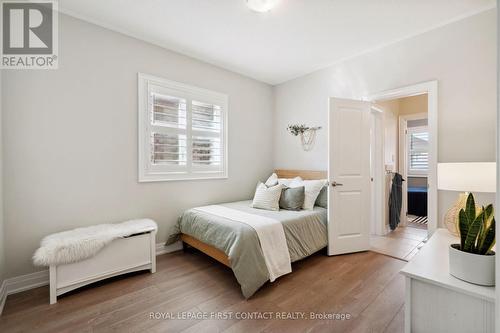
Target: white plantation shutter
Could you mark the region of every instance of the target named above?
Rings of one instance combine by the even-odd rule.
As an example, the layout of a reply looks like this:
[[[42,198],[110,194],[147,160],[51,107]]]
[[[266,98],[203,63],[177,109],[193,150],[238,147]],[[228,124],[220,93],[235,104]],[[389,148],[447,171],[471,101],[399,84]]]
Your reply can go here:
[[[422,126],[418,127],[414,127],[408,128],[408,175],[426,175],[428,172],[429,162],[428,160],[429,156],[428,149],[429,135],[428,131],[427,126]]]
[[[150,156],[152,165],[168,165],[187,166],[187,152],[186,127],[187,121],[186,101],[185,99],[164,95],[155,91],[155,87],[150,87],[151,114],[151,147]]]
[[[215,92],[145,75],[139,73],[139,181],[153,181],[191,179],[220,178],[227,177],[227,130],[226,126],[227,114],[227,96]]]
[[[192,163],[195,165],[218,166],[221,164],[222,153],[222,149],[220,139],[212,137],[192,136]]]
[[[153,108],[152,113],[152,125],[186,129],[186,124],[187,113],[186,110],[186,100],[184,99],[164,95],[151,91],[152,105]]]
[[[221,132],[222,128],[222,111],[220,105],[209,104],[196,101],[192,101],[192,133],[192,163],[194,168],[209,170],[211,169],[216,170],[221,166],[223,155]]]

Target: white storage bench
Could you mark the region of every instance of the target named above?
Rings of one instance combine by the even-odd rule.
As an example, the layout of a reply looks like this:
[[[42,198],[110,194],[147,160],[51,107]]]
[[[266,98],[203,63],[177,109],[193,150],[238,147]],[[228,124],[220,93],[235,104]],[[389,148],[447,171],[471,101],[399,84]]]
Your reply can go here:
[[[95,256],[79,262],[61,265],[50,265],[50,304],[57,303],[57,297],[65,293],[91,283],[111,277],[131,272],[150,269],[151,273],[155,273],[156,269],[156,248],[155,243],[156,231],[145,233],[124,238],[116,239],[103,249]]]
[[[66,264],[50,265],[50,304],[57,303],[57,297],[67,292],[98,281],[115,276],[131,272],[143,270],[149,270],[154,274],[156,270],[156,246],[155,242],[156,234],[156,230],[152,230],[122,238],[117,238],[107,245],[95,255],[89,258],[76,262]]]
[[[61,265],[50,265],[50,304],[57,303],[57,297],[67,292],[98,281],[115,276],[131,272],[150,269],[151,273],[155,273],[156,269],[156,247],[155,243],[156,231],[145,233],[124,238],[116,239],[103,249],[95,256],[79,262]]]

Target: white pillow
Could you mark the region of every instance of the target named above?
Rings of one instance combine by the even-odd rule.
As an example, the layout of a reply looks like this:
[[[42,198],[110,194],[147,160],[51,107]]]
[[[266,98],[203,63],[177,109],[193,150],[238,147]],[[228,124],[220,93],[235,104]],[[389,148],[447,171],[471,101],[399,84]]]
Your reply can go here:
[[[314,208],[315,202],[322,188],[327,184],[327,179],[321,180],[304,180],[290,185],[294,185],[288,187],[294,187],[305,186],[305,196],[304,203],[302,208],[305,210],[313,210]]]
[[[278,176],[274,173],[266,180],[265,184],[268,188],[269,187],[273,186],[278,185]]]
[[[279,178],[278,180],[278,184],[283,185],[289,187],[297,187],[301,186],[298,184],[303,181],[301,177],[298,176],[294,178]]]
[[[279,209],[279,202],[283,186],[279,185],[268,187],[264,183],[259,183],[256,190],[252,204],[252,208],[257,208],[269,210],[278,211]]]

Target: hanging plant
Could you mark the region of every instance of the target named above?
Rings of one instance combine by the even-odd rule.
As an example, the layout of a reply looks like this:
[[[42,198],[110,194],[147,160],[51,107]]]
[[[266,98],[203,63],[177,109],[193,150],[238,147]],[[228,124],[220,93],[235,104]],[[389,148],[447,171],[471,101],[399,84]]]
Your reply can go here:
[[[303,150],[307,151],[311,150],[314,145],[316,134],[317,129],[318,131],[322,127],[309,127],[303,124],[296,124],[287,126],[287,131],[291,133],[292,135],[301,137],[301,142]]]
[[[292,125],[288,125],[287,130],[287,131],[291,133],[292,135],[297,136],[304,133],[305,132],[310,129],[309,127],[303,124],[296,124]]]

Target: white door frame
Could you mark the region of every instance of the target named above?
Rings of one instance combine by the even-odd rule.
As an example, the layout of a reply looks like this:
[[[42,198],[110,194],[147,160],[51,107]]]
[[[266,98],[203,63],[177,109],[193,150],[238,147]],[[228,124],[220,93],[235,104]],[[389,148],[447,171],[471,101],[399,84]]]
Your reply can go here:
[[[419,113],[413,114],[403,115],[399,116],[399,137],[398,142],[399,166],[400,172],[404,179],[408,180],[408,159],[408,155],[407,128],[407,122],[411,120],[428,119],[428,113]],[[403,182],[402,191],[402,217],[407,215],[408,207],[408,181]],[[407,219],[402,219],[401,225],[406,226],[407,224]]]
[[[385,154],[383,114],[384,110],[376,105],[372,105],[371,116],[372,119],[371,134],[370,160],[371,164],[370,172],[372,192],[371,201],[372,205],[371,210],[371,215],[370,228],[371,234],[382,236],[387,234],[389,230],[386,226],[386,209],[387,205],[386,196],[379,196],[375,194],[382,190],[385,192]]]
[[[438,140],[438,81],[429,81],[409,86],[394,89],[372,94],[364,99],[368,101],[380,101],[389,100],[425,94],[428,96],[428,118],[429,140],[429,162],[428,185],[428,231],[430,236],[437,229],[438,223],[438,206],[437,183]],[[375,194],[383,198],[385,194],[383,186],[377,186]],[[378,176],[385,177],[385,173]]]

